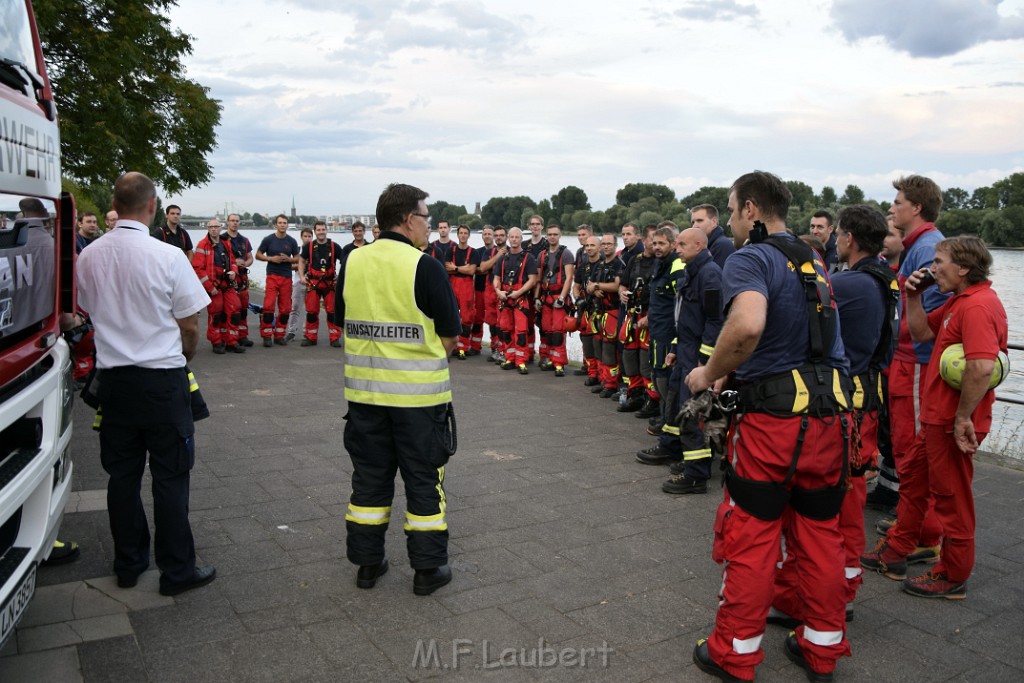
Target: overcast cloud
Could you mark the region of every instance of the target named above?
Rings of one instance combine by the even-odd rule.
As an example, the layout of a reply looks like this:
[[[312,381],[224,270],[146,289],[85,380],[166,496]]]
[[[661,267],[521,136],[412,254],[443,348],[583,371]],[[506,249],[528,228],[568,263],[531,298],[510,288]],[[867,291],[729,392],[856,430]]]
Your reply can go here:
[[[685,195],[706,184],[725,185],[751,168],[765,168],[813,186],[859,184],[871,198],[891,199],[891,179],[907,170],[933,175],[939,182],[972,189],[1024,168],[1024,134],[1018,118],[1024,102],[1020,65],[1024,60],[1024,41],[1011,35],[1024,0],[972,4],[976,12],[963,14],[963,2],[927,2],[929,22],[904,20],[890,9],[914,4],[813,0],[808,3],[755,3],[743,0],[651,1],[642,6],[583,2],[416,1],[340,2],[325,0],[181,0],[171,22],[195,38],[187,71],[225,105],[211,184],[172,198],[189,212],[202,213],[225,208],[274,214],[295,202],[302,213],[369,212],[386,183],[400,181],[421,185],[433,197],[469,207],[498,195],[527,195],[539,201],[571,183],[585,189],[595,210],[611,206],[617,189],[630,182],[660,182]],[[919,24],[972,27],[952,57],[923,57],[919,50],[948,36],[921,38]]]

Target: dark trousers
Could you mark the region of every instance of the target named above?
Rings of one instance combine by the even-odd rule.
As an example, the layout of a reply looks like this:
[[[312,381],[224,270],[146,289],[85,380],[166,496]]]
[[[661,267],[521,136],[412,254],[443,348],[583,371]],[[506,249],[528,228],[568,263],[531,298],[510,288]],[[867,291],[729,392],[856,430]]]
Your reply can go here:
[[[348,559],[354,564],[362,566],[379,563],[384,557],[385,536],[390,518],[396,472],[400,471],[405,486],[407,505],[405,529],[408,555],[413,569],[429,569],[448,564],[448,532],[445,518],[444,467],[449,457],[444,446],[447,405],[416,408],[394,408],[350,402],[344,434],[344,443],[353,463],[352,492],[346,522]]]
[[[133,577],[148,569],[150,554],[150,532],[140,493],[148,453],[151,474],[155,530],[154,548],[157,565],[161,571],[161,586],[191,580],[195,569],[195,548],[188,516],[190,470],[194,463],[194,439],[187,377],[184,368],[172,370],[150,370],[138,368],[118,368],[100,371],[98,394],[104,415],[100,436],[102,466],[109,476],[107,500],[109,520],[115,548],[114,571],[120,577]]]

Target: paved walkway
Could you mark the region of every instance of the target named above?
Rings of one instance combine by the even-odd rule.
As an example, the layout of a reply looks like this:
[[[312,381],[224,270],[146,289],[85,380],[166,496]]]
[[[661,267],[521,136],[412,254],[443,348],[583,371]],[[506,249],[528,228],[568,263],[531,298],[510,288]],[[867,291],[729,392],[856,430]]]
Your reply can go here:
[[[413,596],[400,522],[388,532],[392,568],[373,591],[355,589],[353,567],[344,559],[344,516],[351,466],[342,446],[341,352],[322,341],[318,347],[253,348],[243,355],[213,356],[205,341],[193,365],[214,417],[197,424],[199,451],[192,486],[192,517],[200,559],[217,565],[218,579],[208,587],[172,598],[158,596],[156,571],[146,574],[135,589],[118,590],[111,576],[112,553],[96,439],[87,408],[76,406],[74,496],[61,534],[83,545],[79,562],[39,570],[37,594],[16,636],[0,656],[0,682],[45,681],[446,681],[712,681],[691,664],[692,645],[712,624],[721,571],[710,559],[712,514],[721,494],[717,485],[705,496],[670,497],[659,490],[667,470],[637,464],[632,454],[653,443],[638,420],[582,389],[579,378],[502,372],[479,357],[452,362],[460,441],[446,478],[454,582],[429,597]],[[977,466],[978,559],[967,601],[926,601],[901,594],[898,584],[875,574],[866,578],[849,632],[855,656],[840,663],[837,681],[1024,681],[1024,473],[982,462]],[[782,653],[785,630],[769,626],[758,681],[804,680]],[[398,494],[392,519],[401,520],[405,498]]]

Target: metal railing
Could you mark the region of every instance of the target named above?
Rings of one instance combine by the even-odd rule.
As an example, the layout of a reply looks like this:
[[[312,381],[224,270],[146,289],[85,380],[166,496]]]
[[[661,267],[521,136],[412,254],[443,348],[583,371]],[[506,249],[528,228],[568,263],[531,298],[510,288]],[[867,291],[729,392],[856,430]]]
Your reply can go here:
[[[1002,402],[1017,405],[1024,405],[1024,400],[996,393],[996,400]],[[1024,351],[1024,345],[1012,343],[1007,344],[1008,350]]]

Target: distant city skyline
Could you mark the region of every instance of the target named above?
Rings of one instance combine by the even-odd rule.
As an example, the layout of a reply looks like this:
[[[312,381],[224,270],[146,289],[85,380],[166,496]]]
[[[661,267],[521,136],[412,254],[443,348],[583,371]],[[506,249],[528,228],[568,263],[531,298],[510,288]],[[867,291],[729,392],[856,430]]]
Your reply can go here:
[[[806,3],[756,3],[751,0],[650,0],[643,4],[409,0],[250,0],[183,2],[169,11],[172,24],[194,38],[186,71],[225,105],[216,150],[210,155],[215,181],[165,199],[204,213],[220,209],[226,200],[238,206],[290,205],[292,194],[303,213],[324,214],[339,206],[370,210],[388,182],[419,185],[435,200],[471,207],[492,197],[526,195],[539,202],[571,184],[584,189],[594,210],[613,206],[616,190],[631,182],[661,183],[683,197],[706,185],[726,186],[741,173],[758,168],[820,188],[858,185],[870,199],[892,201],[891,180],[904,173],[925,173],[945,188],[956,186],[971,191],[1024,169],[1024,77],[1024,0],[812,0]]]

